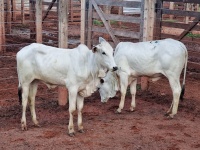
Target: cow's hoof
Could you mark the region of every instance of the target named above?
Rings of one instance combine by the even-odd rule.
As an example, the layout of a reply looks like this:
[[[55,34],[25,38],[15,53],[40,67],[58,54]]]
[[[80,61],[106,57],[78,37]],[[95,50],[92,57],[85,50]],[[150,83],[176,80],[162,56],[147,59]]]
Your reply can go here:
[[[169,113],[167,113],[163,116],[165,116],[169,119],[173,119],[174,117],[174,115]]]
[[[168,117],[169,115],[169,113],[168,112],[163,115]]]
[[[121,114],[121,109],[119,112],[118,108],[115,112],[115,114]]]
[[[135,111],[135,108],[134,107],[130,107],[130,111],[133,112]]]
[[[85,130],[81,129],[77,131],[80,133],[84,133],[84,131]]]
[[[121,114],[122,110],[119,108],[114,112],[117,114]]]
[[[27,131],[27,129],[28,131],[27,126],[23,126],[21,127],[22,131]]]
[[[71,133],[67,134],[71,137],[74,137],[75,135],[74,131],[73,133]]]
[[[39,128],[42,127],[38,124],[34,124],[35,127]]]
[[[166,117],[169,119],[173,119],[174,117],[174,115],[172,114],[170,114]]]

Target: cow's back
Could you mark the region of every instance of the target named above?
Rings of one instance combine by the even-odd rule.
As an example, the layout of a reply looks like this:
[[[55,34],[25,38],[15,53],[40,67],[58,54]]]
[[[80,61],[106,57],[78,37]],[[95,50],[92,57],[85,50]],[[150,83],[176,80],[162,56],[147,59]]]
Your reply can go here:
[[[91,52],[86,46],[82,44],[77,47],[78,48],[70,49],[65,49],[57,48],[36,43],[34,43],[28,46],[27,46],[20,50],[17,54],[17,68],[19,79],[22,82],[27,77],[31,80],[37,79],[54,84],[58,84],[63,85],[66,83],[66,78],[72,79],[68,76],[72,76],[78,75],[81,69],[79,68],[83,68],[85,64],[84,63],[86,59],[87,61],[87,55]],[[81,74],[84,74],[83,70]]]
[[[134,43],[128,42],[123,42],[119,43],[116,49],[114,58],[118,66],[130,73],[131,69],[133,74],[134,73],[138,75],[146,75],[151,76],[152,74],[159,73],[165,74],[165,71],[171,69],[175,68],[179,73],[182,68],[183,68],[185,61],[185,56],[187,52],[186,48],[181,42],[171,39],[167,39],[163,40],[154,41]]]

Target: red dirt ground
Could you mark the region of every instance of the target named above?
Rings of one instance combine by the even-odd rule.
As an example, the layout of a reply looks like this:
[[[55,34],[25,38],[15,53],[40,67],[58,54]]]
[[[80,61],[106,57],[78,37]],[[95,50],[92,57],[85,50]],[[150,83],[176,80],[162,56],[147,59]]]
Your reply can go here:
[[[93,94],[91,97],[85,99],[85,103],[83,111],[83,124],[85,129],[85,133],[76,133],[75,137],[69,137],[67,133],[67,128],[69,117],[68,110],[68,106],[58,106],[55,94],[51,94],[47,97],[38,96],[36,100],[36,112],[41,126],[40,128],[34,127],[31,118],[29,109],[27,109],[27,117],[28,131],[21,131],[20,125],[21,111],[21,107],[18,103],[17,96],[17,90],[2,94],[1,99],[9,94],[14,94],[14,99],[9,99],[5,101],[0,101],[0,149],[5,150],[23,150],[27,149],[31,150],[40,149],[44,150],[55,149],[69,149],[100,150],[104,149],[106,150],[113,149],[120,150],[124,149],[139,150],[185,150],[200,149],[200,84],[200,80],[193,79],[188,76],[186,80],[186,90],[184,102],[180,102],[178,114],[176,115],[174,119],[168,119],[163,115],[170,107],[172,96],[170,88],[167,79],[162,79],[154,83],[150,83],[149,91],[138,91],[136,97],[137,106],[135,112],[129,112],[131,98],[130,94],[127,94],[124,111],[120,114],[116,114],[113,112],[117,109],[119,102],[119,97],[116,97],[108,101],[108,103],[104,104],[100,102],[100,98],[98,93]],[[9,87],[13,82],[1,84],[1,87]],[[74,120],[76,132],[77,130],[76,122],[77,120],[77,115],[76,113]],[[13,60],[12,66],[16,65]]]

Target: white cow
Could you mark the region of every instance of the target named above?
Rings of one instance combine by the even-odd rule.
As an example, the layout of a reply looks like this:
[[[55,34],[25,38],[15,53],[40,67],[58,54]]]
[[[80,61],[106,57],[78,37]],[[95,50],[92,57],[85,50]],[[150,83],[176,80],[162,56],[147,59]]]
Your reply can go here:
[[[183,82],[182,93],[181,97],[183,97],[184,91],[185,80],[188,54],[187,50],[183,43],[172,39],[166,39],[164,40],[153,41],[145,42],[134,43],[128,42],[122,42],[118,44],[115,51],[114,56],[115,61],[119,69],[115,72],[109,72],[101,81],[102,84],[100,85],[99,90],[101,97],[101,102],[106,102],[110,97],[114,97],[116,95],[116,91],[120,90],[121,94],[121,100],[117,112],[120,113],[124,106],[125,97],[128,85],[130,85],[130,91],[132,95],[132,100],[130,110],[133,111],[136,105],[135,100],[136,88],[137,78],[142,76],[146,76],[155,81],[159,79],[163,75],[168,78],[173,94],[173,100],[170,108],[167,112],[167,116],[172,118],[177,112],[181,91],[180,80],[179,82],[180,77],[183,67],[185,67],[184,72],[184,77]]]
[[[35,107],[35,97],[37,90],[38,82],[41,81],[46,84],[49,88],[54,87],[59,85],[64,86],[68,89],[69,95],[69,113],[70,115],[68,128],[70,136],[74,135],[73,114],[77,107],[78,113],[78,129],[81,133],[83,131],[82,118],[82,110],[84,102],[84,97],[90,96],[96,89],[97,83],[100,79],[98,77],[100,69],[106,69],[114,71],[118,70],[113,57],[113,49],[107,41],[100,37],[99,40],[100,44],[94,47],[93,50],[89,50],[87,46],[80,44],[77,48],[71,49],[67,49],[57,48],[40,44],[35,43],[25,47],[17,53],[17,68],[19,83],[18,91],[19,97],[22,101],[23,110],[22,115],[21,124],[22,130],[27,130],[26,119],[26,108],[28,99],[30,103],[30,107],[32,118],[33,123],[38,127],[38,122],[36,118]]]

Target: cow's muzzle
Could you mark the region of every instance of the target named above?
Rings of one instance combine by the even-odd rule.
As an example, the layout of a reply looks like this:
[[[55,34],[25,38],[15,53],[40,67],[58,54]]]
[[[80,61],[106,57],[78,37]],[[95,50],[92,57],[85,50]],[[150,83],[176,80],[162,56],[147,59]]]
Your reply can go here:
[[[119,70],[118,69],[117,65],[116,67],[113,67],[113,71]]]

